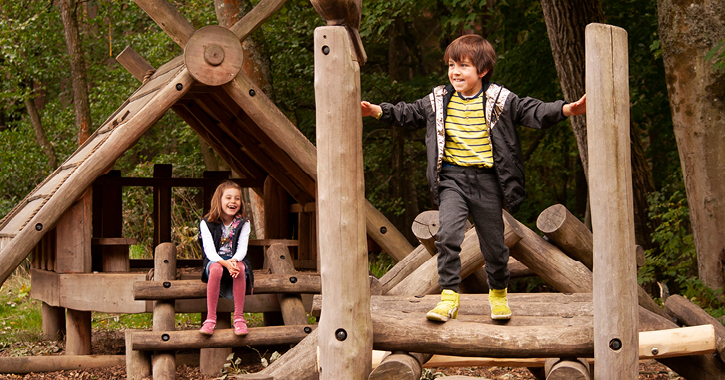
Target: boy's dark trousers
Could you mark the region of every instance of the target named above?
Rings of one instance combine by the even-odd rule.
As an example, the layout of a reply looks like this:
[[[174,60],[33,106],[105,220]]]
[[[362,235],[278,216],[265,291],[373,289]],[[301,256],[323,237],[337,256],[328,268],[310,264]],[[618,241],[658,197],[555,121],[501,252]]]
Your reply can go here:
[[[461,264],[459,256],[465,232],[464,228],[466,219],[471,215],[478,237],[480,248],[485,260],[485,268],[488,278],[489,289],[504,289],[508,287],[510,273],[508,269],[509,249],[504,243],[502,210],[503,204],[502,195],[494,169],[452,166],[446,166],[441,169],[439,190],[440,196],[438,241],[435,243],[438,250],[438,271],[440,288],[459,291]]]

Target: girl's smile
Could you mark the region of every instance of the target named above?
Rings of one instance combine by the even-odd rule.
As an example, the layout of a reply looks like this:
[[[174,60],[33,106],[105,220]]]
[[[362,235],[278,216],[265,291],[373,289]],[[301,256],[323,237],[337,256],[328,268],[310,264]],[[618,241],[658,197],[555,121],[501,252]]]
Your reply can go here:
[[[236,214],[239,212],[241,205],[241,193],[238,189],[234,188],[227,188],[223,193],[221,199],[221,210],[222,212],[221,217],[225,224],[227,224],[231,222]]]

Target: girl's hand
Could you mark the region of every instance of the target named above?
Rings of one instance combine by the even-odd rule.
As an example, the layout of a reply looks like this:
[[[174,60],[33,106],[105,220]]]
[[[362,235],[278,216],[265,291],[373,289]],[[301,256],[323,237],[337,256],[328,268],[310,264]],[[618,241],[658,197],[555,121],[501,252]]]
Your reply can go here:
[[[240,271],[238,265],[237,267],[237,262],[234,258],[229,260],[222,260],[218,262],[223,265],[229,272],[232,277],[232,278],[236,278],[239,274]]]
[[[376,118],[379,118],[382,112],[382,108],[380,106],[372,104],[366,101],[362,101],[361,104],[362,116],[364,117],[368,116],[372,116]]]

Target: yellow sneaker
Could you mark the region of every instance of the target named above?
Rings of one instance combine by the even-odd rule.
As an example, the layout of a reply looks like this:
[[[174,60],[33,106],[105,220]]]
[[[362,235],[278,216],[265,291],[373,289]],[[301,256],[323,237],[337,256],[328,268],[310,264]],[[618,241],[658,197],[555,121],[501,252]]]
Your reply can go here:
[[[495,320],[509,320],[512,314],[511,310],[508,305],[507,298],[507,289],[490,289],[489,294],[489,300],[491,311],[491,318]]]
[[[444,322],[449,319],[456,319],[457,317],[459,306],[459,294],[455,291],[446,289],[442,291],[441,300],[434,309],[428,312],[426,315],[427,320]]]

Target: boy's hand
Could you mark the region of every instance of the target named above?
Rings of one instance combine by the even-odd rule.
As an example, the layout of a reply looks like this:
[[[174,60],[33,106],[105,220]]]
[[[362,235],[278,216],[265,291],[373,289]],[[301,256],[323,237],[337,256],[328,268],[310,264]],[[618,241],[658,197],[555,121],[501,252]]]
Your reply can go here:
[[[361,104],[362,113],[362,117],[371,116],[375,117],[376,119],[380,119],[379,118],[382,113],[382,109],[379,105],[372,104],[366,101],[362,101]]]
[[[562,111],[564,116],[567,117],[574,115],[574,116],[584,114],[586,111],[586,93],[584,96],[575,102],[564,105]]]

